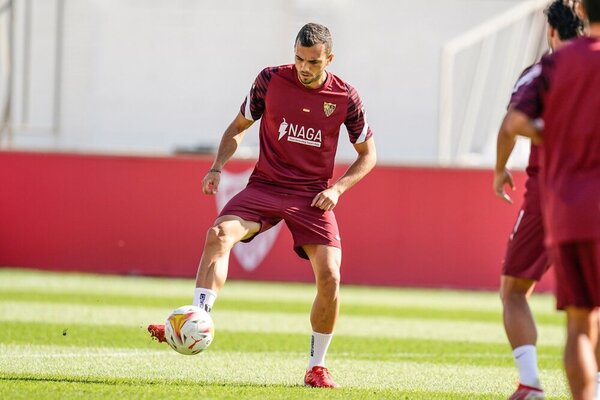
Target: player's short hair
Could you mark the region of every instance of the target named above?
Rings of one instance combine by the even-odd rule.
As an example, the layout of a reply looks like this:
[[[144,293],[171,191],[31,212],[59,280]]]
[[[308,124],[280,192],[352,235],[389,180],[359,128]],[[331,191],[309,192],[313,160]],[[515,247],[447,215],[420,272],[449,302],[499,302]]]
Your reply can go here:
[[[330,54],[332,49],[332,38],[329,29],[323,25],[315,23],[306,23],[300,30],[296,38],[295,43],[299,43],[302,47],[311,47],[317,44],[324,44],[325,48],[327,54]]]
[[[568,40],[583,34],[584,23],[578,16],[575,10],[575,5],[573,1],[563,0],[555,0],[545,9],[545,15],[550,26],[557,30],[560,40]]]
[[[600,22],[600,0],[583,0],[583,5],[586,11],[587,16],[590,23],[596,23]]]

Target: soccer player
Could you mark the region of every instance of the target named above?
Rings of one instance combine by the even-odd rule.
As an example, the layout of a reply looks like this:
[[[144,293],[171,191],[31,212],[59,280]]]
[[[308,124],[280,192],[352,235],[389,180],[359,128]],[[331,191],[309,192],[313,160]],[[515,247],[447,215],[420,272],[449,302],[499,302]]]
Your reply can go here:
[[[307,386],[332,388],[338,386],[325,366],[325,358],[338,316],[341,255],[341,241],[333,209],[338,203],[340,196],[369,173],[376,163],[376,149],[361,100],[356,90],[342,79],[325,70],[333,59],[331,34],[325,26],[310,22],[302,27],[295,40],[295,64],[264,68],[257,77],[238,114],[223,134],[215,160],[202,181],[203,193],[210,195],[217,193],[221,170],[235,152],[247,129],[260,118],[260,150],[258,160],[247,187],[230,200],[207,233],[205,245],[198,270],[193,304],[210,311],[227,277],[229,255],[233,246],[240,241],[248,241],[284,220],[293,235],[295,253],[309,260],[315,277],[317,292],[310,315],[312,330],[309,363],[304,382]],[[341,124],[346,126],[350,140],[357,153],[357,158],[337,181],[331,182]],[[164,326],[152,325],[147,328],[160,341],[164,340]]]
[[[582,8],[590,23],[587,30],[589,37],[576,38],[556,52],[543,58],[539,69],[514,101],[502,124],[498,137],[498,158],[497,171],[501,170],[518,134],[542,143],[540,158],[541,162],[539,178],[546,243],[550,260],[555,268],[557,308],[565,310],[567,315],[567,337],[564,354],[564,363],[572,396],[576,400],[591,400],[595,397],[597,365],[593,352],[598,338],[598,308],[600,304],[600,36],[600,0],[584,0]],[[533,122],[539,118],[543,120],[543,128]]]
[[[536,348],[537,332],[535,322],[528,304],[528,299],[536,284],[549,267],[548,259],[544,245],[544,231],[542,221],[538,179],[539,165],[538,146],[532,144],[527,170],[526,195],[513,230],[510,236],[502,269],[500,293],[503,304],[503,320],[506,333],[513,351],[513,356],[519,372],[519,386],[509,400],[528,399],[543,399],[544,395],[539,377]],[[583,30],[583,23],[578,17],[573,6],[561,0],[554,0],[546,9],[548,45],[552,51],[558,50],[567,41],[580,35]],[[511,199],[504,189],[505,184],[514,189],[513,179],[509,171],[504,168],[507,160],[499,158],[494,181],[494,190],[499,197],[512,204]],[[539,62],[525,69],[515,84],[511,98],[511,104],[541,67]]]

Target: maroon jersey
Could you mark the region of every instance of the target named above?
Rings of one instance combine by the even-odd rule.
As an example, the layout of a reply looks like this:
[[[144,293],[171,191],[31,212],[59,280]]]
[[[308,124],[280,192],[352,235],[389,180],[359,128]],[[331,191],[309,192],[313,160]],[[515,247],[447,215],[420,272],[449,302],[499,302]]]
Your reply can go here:
[[[273,185],[297,192],[318,192],[327,188],[332,175],[340,128],[343,123],[348,130],[350,141],[355,144],[363,142],[371,137],[372,133],[367,123],[362,103],[355,89],[335,75],[328,73],[326,80],[321,87],[314,89],[307,88],[300,82],[294,64],[266,68],[258,75],[247,97],[241,106],[241,113],[249,120],[261,120],[259,132],[260,136],[260,151],[258,160],[249,182],[257,182]]]
[[[502,274],[514,277],[539,281],[548,268],[548,259],[544,244],[544,235],[538,179],[539,165],[538,157],[539,147],[531,143],[529,161],[526,171],[528,176],[523,204],[512,232],[510,236],[502,269]],[[520,76],[515,85],[512,93],[509,108],[517,101],[524,87],[538,74],[541,67],[538,63],[525,69]]]
[[[553,245],[561,243],[591,240],[600,241],[600,54],[600,40],[591,38],[578,38],[554,53],[542,59],[540,72],[523,90],[513,107],[534,119],[541,117],[544,122],[540,177],[547,244]]]
[[[511,96],[509,107],[516,102],[521,95],[524,87],[531,83],[534,78],[539,75],[541,68],[540,63],[536,63],[524,69],[514,87]],[[530,148],[530,152],[527,169],[525,170],[529,178],[536,177],[539,171],[539,147],[531,143]],[[528,180],[527,186],[529,186],[529,182]]]

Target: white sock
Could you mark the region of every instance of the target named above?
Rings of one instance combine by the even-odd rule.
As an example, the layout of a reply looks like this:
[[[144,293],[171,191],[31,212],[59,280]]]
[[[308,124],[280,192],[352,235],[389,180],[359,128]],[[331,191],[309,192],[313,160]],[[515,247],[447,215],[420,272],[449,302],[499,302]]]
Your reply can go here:
[[[205,288],[195,288],[193,301],[193,305],[204,309],[210,313],[217,296],[217,293],[209,289]]]
[[[600,372],[597,373],[596,384],[596,389],[595,400],[600,400]]]
[[[326,353],[333,337],[333,333],[329,334],[318,333],[313,331],[311,338],[311,343],[309,365],[309,369],[311,369],[315,366],[325,366],[325,359]]]
[[[519,373],[520,384],[521,383],[528,386],[539,388],[541,389],[541,383],[539,377],[537,362],[537,353],[535,345],[524,345],[514,349],[513,354]]]

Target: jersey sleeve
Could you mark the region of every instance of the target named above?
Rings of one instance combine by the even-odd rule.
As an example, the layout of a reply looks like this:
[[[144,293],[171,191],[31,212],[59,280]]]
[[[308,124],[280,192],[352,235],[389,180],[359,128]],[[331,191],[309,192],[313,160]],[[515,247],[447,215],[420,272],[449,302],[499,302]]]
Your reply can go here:
[[[533,79],[539,75],[541,71],[541,67],[540,63],[537,63],[525,69],[521,74],[515,84],[512,91],[509,103],[507,108],[510,108],[510,105],[513,104],[520,94],[519,92],[526,86],[531,83]]]
[[[240,112],[246,119],[255,121],[261,118],[265,109],[265,99],[269,83],[273,73],[273,68],[264,68],[256,78],[248,94],[240,107]]]
[[[346,83],[346,88],[348,95],[348,102],[347,115],[344,123],[347,129],[351,143],[358,144],[366,141],[372,136],[372,132],[367,122],[364,108],[361,100],[355,88],[347,84]]]
[[[532,69],[528,81],[521,86],[513,95],[511,99],[511,106],[515,109],[524,113],[530,118],[534,120],[541,118],[544,109],[544,105],[543,101],[545,93],[548,91],[549,79],[553,66],[553,60],[552,56],[547,56],[542,59],[539,68]]]

